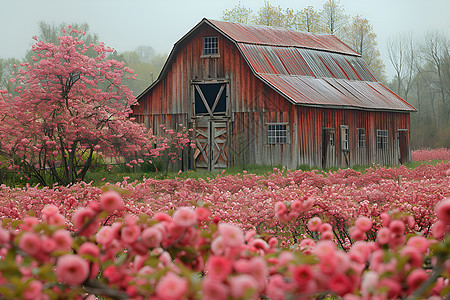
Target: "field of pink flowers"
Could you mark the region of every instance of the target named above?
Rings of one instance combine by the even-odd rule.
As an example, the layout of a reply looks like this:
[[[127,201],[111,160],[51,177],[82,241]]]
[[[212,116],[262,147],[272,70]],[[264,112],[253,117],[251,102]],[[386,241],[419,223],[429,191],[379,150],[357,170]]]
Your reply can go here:
[[[411,151],[411,157],[413,161],[431,161],[436,160],[449,161],[450,159],[450,149],[444,148],[435,149],[423,148],[424,149],[415,150]]]
[[[450,223],[450,163],[441,163],[434,165],[422,165],[412,170],[405,167],[393,168],[371,167],[363,173],[348,169],[330,173],[277,170],[260,177],[246,172],[237,176],[223,175],[208,179],[145,179],[141,182],[123,182],[100,189],[84,182],[68,187],[54,186],[50,188],[29,187],[15,189],[0,185],[0,293],[8,298],[47,299],[62,297],[85,299],[94,295],[103,295],[118,299],[256,299],[263,296],[272,299],[318,299],[326,295],[337,295],[347,299],[384,299],[409,297],[439,299],[449,291],[450,256],[448,234]]]

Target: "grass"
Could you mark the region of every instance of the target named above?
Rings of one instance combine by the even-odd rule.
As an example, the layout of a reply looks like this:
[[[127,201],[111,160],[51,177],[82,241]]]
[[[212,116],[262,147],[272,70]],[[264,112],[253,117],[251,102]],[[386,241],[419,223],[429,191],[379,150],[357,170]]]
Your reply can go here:
[[[272,166],[260,166],[256,165],[242,166],[236,166],[224,170],[210,171],[197,171],[189,170],[181,172],[157,171],[163,169],[162,165],[148,165],[144,165],[138,170],[134,170],[124,165],[113,166],[113,170],[109,171],[104,168],[100,168],[87,174],[84,181],[89,183],[90,181],[95,186],[102,186],[107,183],[114,184],[123,181],[126,176],[127,182],[142,181],[144,177],[161,180],[178,178],[183,179],[202,179],[207,180],[216,177],[221,174],[226,175],[236,175],[243,174],[245,170],[249,174],[254,174],[259,176],[263,176],[273,172],[275,168],[283,171],[282,165]],[[34,186],[37,182],[21,180],[17,174],[15,180],[10,176],[1,176],[0,180],[0,184],[5,184],[12,187],[23,187],[28,183]],[[308,171],[317,170],[320,172],[335,172],[342,168],[336,167],[324,169],[314,166],[300,165],[297,170]],[[407,168],[412,169],[424,164],[431,165],[444,162],[441,160],[434,160],[432,161],[412,161],[404,164]],[[354,165],[352,169],[361,173],[365,173],[367,169],[374,167],[368,166]],[[397,167],[395,166],[384,166],[387,167]]]

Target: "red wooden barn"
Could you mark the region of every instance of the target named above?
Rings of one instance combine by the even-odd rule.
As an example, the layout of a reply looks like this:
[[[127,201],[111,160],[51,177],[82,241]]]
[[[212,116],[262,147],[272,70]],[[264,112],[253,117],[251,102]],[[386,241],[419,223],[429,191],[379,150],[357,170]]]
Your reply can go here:
[[[138,97],[139,105],[133,108],[136,119],[159,133],[160,124],[176,129],[181,124],[192,128],[197,147],[188,154],[184,153],[181,167],[212,170],[237,165],[282,165],[293,169],[303,165],[322,167],[402,163],[410,159],[409,138],[410,112],[415,111],[414,107],[388,89],[374,77],[361,56],[332,35],[318,35],[274,27],[247,25],[204,19],[175,44],[157,80]]]

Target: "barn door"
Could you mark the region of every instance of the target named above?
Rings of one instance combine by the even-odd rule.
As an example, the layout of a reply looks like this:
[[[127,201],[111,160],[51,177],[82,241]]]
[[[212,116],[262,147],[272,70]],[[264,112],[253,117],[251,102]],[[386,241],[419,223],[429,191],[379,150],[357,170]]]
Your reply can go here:
[[[210,117],[226,115],[227,109],[227,100],[226,83],[197,83],[193,84],[194,90],[194,116],[208,116]]]
[[[197,148],[194,156],[196,168],[211,171],[218,169],[225,169],[228,165],[228,129],[227,122],[221,121],[208,121],[204,122],[195,122],[195,128],[196,144]]]
[[[398,131],[398,135],[399,155],[399,161],[402,165],[403,164],[408,161],[409,157],[408,136],[408,132],[405,128],[405,130],[399,129]]]
[[[335,166],[335,132],[334,128],[323,128],[322,139],[322,168],[328,168],[334,166]]]

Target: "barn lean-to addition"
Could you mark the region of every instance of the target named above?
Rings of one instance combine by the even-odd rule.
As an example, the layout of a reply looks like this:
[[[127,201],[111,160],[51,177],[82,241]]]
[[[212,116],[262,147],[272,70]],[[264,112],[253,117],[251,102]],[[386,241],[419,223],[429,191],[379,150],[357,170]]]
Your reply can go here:
[[[379,164],[385,165],[402,163],[410,160],[409,138],[410,114],[415,108],[392,92],[374,77],[361,56],[332,35],[321,35],[299,32],[277,27],[247,25],[204,19],[175,44],[157,80],[138,97],[139,106],[133,107],[135,118],[158,133],[161,124],[174,129],[183,124],[191,129],[198,148],[184,153],[179,167],[213,170],[238,165],[281,165],[294,169],[302,165],[322,167]]]

